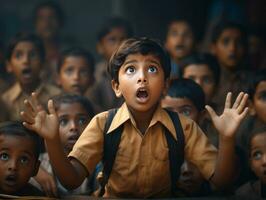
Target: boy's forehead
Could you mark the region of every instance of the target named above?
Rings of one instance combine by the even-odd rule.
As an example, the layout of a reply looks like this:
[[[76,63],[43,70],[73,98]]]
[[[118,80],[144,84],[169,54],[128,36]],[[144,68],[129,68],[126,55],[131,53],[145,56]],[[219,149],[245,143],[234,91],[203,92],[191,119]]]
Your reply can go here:
[[[241,38],[243,36],[241,31],[237,28],[233,27],[227,27],[229,28],[225,28],[221,33],[219,37],[220,38],[227,36],[228,38],[228,36],[231,37],[236,37]]]
[[[17,150],[20,151],[34,152],[35,151],[33,148],[29,148],[29,147],[33,147],[35,146],[35,142],[32,137],[16,135],[11,134],[9,135],[1,133],[0,134],[0,148],[7,147],[9,147]]]
[[[30,41],[20,41],[15,45],[14,50],[19,50],[21,51],[30,50],[28,49],[33,50],[37,50],[37,49],[34,43]]]
[[[157,56],[151,52],[152,53],[145,54],[137,53],[129,54],[126,58],[124,63],[128,61],[137,61],[135,62],[141,61],[145,61],[158,62],[156,63],[161,64],[161,62],[158,56]]]
[[[74,115],[79,114],[83,114],[88,115],[87,111],[86,110],[82,104],[78,102],[64,102],[60,103],[56,111],[58,115],[68,114],[72,114]]]
[[[169,29],[170,30],[188,30],[192,32],[190,25],[186,22],[184,21],[174,21],[170,24]]]
[[[256,93],[259,93],[263,91],[266,91],[266,80],[260,82],[259,83],[256,88]]]

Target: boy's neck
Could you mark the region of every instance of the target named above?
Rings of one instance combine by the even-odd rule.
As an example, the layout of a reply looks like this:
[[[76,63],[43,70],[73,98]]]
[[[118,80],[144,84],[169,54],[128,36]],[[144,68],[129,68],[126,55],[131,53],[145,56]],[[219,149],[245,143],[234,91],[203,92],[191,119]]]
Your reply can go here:
[[[146,131],[149,126],[155,111],[156,111],[156,110],[158,106],[158,104],[151,109],[145,112],[138,112],[133,110],[129,108],[130,111],[136,123],[136,125],[139,131],[144,135]]]
[[[43,40],[44,45],[47,56],[46,57],[48,58],[52,56],[53,55],[58,53],[59,41],[57,38],[51,38],[53,39],[49,39]]]
[[[35,91],[39,86],[41,82],[40,83],[40,79],[36,80],[36,81],[31,83],[31,84],[24,85],[20,84],[21,88],[22,88],[23,92],[29,95],[31,95],[31,93]]]

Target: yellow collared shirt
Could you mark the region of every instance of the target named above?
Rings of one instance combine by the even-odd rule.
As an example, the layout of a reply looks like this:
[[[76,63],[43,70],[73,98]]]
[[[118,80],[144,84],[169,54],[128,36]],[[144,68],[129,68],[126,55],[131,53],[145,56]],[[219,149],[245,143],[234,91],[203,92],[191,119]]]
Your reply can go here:
[[[118,109],[107,133],[108,134],[122,124],[124,124],[124,128],[111,174],[106,187],[104,197],[167,197],[171,196],[171,187],[167,141],[164,134],[165,127],[176,137],[174,126],[166,111],[159,106],[155,112],[149,126],[144,135],[136,128],[136,124],[125,103]],[[195,164],[199,169],[205,178],[208,180],[214,172],[217,155],[217,149],[209,143],[207,138],[195,122],[179,115],[185,138],[185,158]],[[94,117],[84,131],[76,143],[69,157],[73,157],[80,161],[87,169],[90,175],[99,161],[101,161],[103,154],[103,130],[107,118],[108,112],[103,112]]]

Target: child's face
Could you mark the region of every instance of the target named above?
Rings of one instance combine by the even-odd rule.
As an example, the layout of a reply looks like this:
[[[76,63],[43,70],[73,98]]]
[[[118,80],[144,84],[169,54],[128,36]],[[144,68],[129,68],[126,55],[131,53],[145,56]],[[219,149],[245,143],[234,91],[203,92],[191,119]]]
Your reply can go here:
[[[197,122],[199,118],[200,113],[192,102],[192,101],[187,98],[176,98],[168,96],[166,96],[163,100],[162,98],[161,104],[163,108],[168,108],[168,109],[178,113],[186,116]]]
[[[266,81],[261,81],[257,86],[256,91],[254,95],[253,102],[253,106],[256,113],[257,118],[264,123],[266,123]]]
[[[114,51],[118,48],[122,41],[126,39],[127,37],[125,30],[121,27],[118,27],[114,28],[106,35],[100,40],[97,46],[98,52],[105,57],[106,60],[109,60]]]
[[[84,108],[81,104],[76,102],[77,103],[64,103],[60,104],[59,109],[58,107],[57,113],[59,120],[59,129],[60,139],[63,146],[67,154],[68,153],[72,150],[72,149],[77,140],[82,132],[83,131],[90,120],[88,116],[88,114]]]
[[[38,79],[39,81],[39,77],[41,66],[41,60],[39,52],[36,48],[31,42],[23,41],[17,44],[13,50],[11,57],[7,64],[8,70],[8,71],[13,73],[16,77],[16,78],[22,86],[26,86],[28,85],[35,84]]]
[[[35,175],[38,171],[39,165],[39,160],[38,162],[35,153],[34,155],[35,146],[33,141],[27,138],[19,136],[14,136],[0,135],[0,189],[1,193],[9,194],[13,194],[25,186],[31,177]]]
[[[228,69],[234,69],[239,65],[243,58],[245,50],[244,45],[242,40],[242,36],[241,32],[237,29],[231,28],[224,30],[216,42],[213,46],[213,51],[219,62],[222,66]]]
[[[192,195],[197,193],[200,192],[201,186],[204,180],[204,179],[200,172],[196,166],[190,162],[186,161],[185,160],[181,167],[180,177],[179,178],[178,182],[178,186],[187,193]]]
[[[86,59],[80,56],[68,56],[70,57],[66,57],[61,67],[59,74],[58,80],[58,84],[62,87],[65,92],[71,93],[75,93],[81,95],[83,95],[85,92],[91,85],[93,81],[92,74],[88,65],[88,63]]]
[[[39,36],[43,39],[51,39],[55,37],[58,34],[59,28],[60,27],[58,19],[54,10],[48,7],[43,7],[38,11],[36,21],[36,31]]]
[[[256,175],[263,183],[264,184],[266,184],[266,131],[265,133],[259,134],[254,136],[251,141],[251,152],[250,156],[251,168],[252,170]]]
[[[192,52],[194,44],[194,37],[191,29],[189,25],[185,22],[175,22],[170,25],[166,40],[165,46],[168,51],[173,59],[175,60],[179,60],[190,54]]]
[[[162,95],[166,92],[166,82],[164,76],[164,72],[159,59],[155,56],[150,54],[146,55],[138,54],[132,54],[128,55],[123,64],[119,69],[118,78],[119,83],[116,83],[113,79],[112,85],[117,97],[123,96],[131,112],[144,112],[151,111],[156,108],[160,100]]]
[[[215,87],[215,82],[214,77],[212,72],[207,65],[203,64],[190,64],[192,65],[188,65],[184,70],[183,74],[183,78],[186,78],[194,80],[196,83],[200,85],[203,90],[205,94],[206,100],[206,102],[209,102],[211,99],[213,95]]]

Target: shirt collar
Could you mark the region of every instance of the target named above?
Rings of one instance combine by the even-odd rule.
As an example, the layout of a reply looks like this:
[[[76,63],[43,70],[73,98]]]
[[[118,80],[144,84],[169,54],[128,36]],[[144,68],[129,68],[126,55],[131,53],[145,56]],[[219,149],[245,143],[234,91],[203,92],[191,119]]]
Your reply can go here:
[[[17,82],[12,88],[10,92],[10,96],[9,98],[11,102],[13,102],[17,99],[22,95],[29,96],[25,94],[22,89],[19,83]],[[40,84],[34,92],[35,92],[37,96],[39,95],[44,88],[44,85],[42,84]]]
[[[173,124],[171,119],[167,112],[159,105],[154,113],[154,114],[150,123],[149,128],[157,123],[161,123],[164,127],[168,129],[175,139],[176,139],[176,134],[174,124]],[[116,115],[115,115],[111,124],[107,132],[108,133],[109,133],[116,129],[121,125],[127,121],[130,120],[132,124],[136,127],[136,124],[125,102],[117,111]]]

